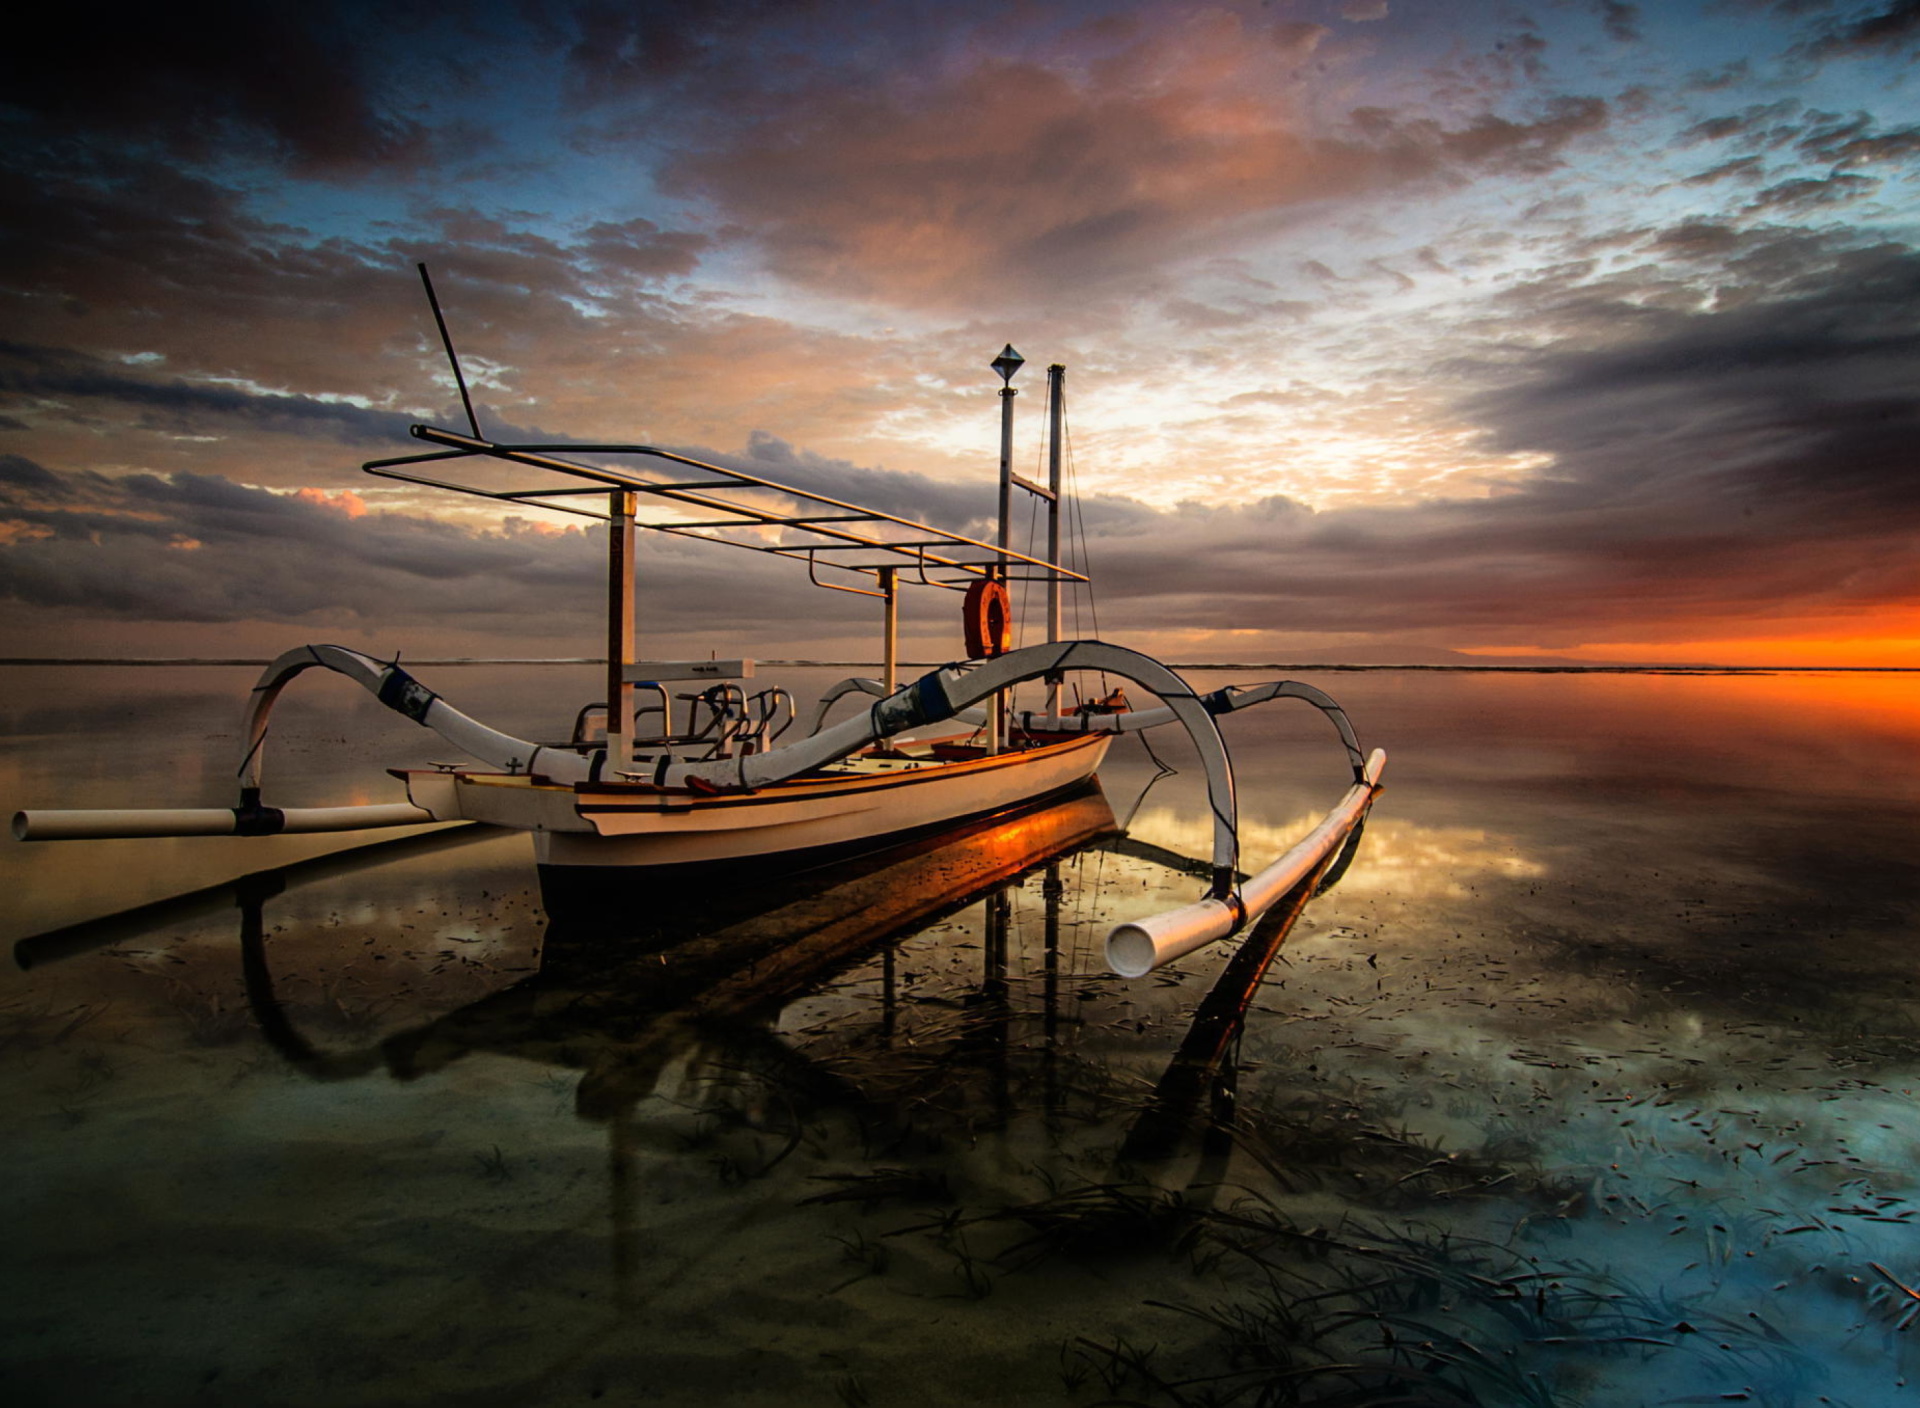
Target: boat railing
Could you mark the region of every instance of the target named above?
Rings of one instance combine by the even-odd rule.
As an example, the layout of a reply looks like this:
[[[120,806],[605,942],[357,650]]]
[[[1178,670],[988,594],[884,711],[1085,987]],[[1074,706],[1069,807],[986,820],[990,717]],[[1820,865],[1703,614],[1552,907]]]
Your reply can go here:
[[[635,748],[671,749],[688,761],[707,761],[763,751],[773,746],[797,718],[797,707],[791,693],[779,685],[747,695],[738,684],[728,681],[704,690],[673,695],[658,681],[639,681],[635,687],[656,691],[660,703],[640,705],[633,710]],[[590,751],[605,747],[606,702],[597,700],[582,707],[576,716],[569,742],[558,746],[578,751]],[[675,733],[671,728],[672,702],[677,699],[687,704],[685,729]],[[641,720],[656,716],[667,726],[651,734],[640,728]]]

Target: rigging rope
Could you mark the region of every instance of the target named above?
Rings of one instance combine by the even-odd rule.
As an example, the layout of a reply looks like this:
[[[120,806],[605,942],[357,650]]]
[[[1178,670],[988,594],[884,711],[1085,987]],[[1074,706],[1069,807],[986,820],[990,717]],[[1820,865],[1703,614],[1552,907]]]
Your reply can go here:
[[[1064,489],[1069,493],[1070,512],[1068,516],[1069,551],[1078,543],[1072,566],[1087,579],[1075,587],[1084,588],[1095,639],[1103,639],[1099,622],[1097,598],[1087,542],[1082,499],[1077,480],[1077,466],[1066,407],[1063,403],[1061,418],[1061,435],[1065,475]],[[1080,630],[1079,604],[1080,590],[1073,592],[1076,637]],[[1106,673],[1100,672],[1100,689],[1103,698],[1110,693]]]
[[[1120,824],[1120,829],[1124,833],[1129,829],[1147,795],[1161,779],[1178,774],[1179,770],[1165,762],[1153,749],[1146,730],[1141,730],[1137,735],[1148,757],[1158,769],[1145,784]]]

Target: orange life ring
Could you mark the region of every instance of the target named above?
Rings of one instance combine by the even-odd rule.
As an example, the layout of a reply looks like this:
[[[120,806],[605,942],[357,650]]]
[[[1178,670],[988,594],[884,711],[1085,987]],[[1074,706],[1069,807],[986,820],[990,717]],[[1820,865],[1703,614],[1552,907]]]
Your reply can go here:
[[[971,583],[966,591],[963,609],[963,620],[966,650],[970,659],[991,658],[1005,653],[1011,648],[1012,634],[1010,599],[1005,586],[997,580],[982,578]]]

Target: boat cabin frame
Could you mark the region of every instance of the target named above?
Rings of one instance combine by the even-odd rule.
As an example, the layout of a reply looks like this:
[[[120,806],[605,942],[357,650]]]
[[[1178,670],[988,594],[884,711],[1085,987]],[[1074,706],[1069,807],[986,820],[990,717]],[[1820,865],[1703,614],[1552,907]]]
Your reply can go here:
[[[633,765],[635,689],[654,685],[654,676],[635,655],[636,532],[644,529],[806,562],[813,585],[884,600],[883,683],[889,693],[897,686],[898,590],[905,583],[965,591],[975,582],[1039,581],[1046,585],[1047,641],[1060,640],[1060,584],[1090,579],[1059,562],[1064,366],[1048,368],[1050,426],[1049,485],[1043,486],[1013,472],[1011,461],[1012,400],[1018,390],[1003,385],[999,541],[994,544],[825,494],[643,443],[502,443],[420,423],[410,427],[413,437],[444,448],[364,463],[365,473],[390,480],[605,522],[609,525],[607,617],[607,741],[610,765],[617,771]],[[476,461],[498,461],[541,472],[555,481],[505,489],[421,473],[414,467]],[[1047,559],[1018,552],[1011,548],[1011,490],[1016,486],[1047,502]],[[583,462],[570,456],[633,458],[694,471],[700,477],[653,476],[634,467]],[[640,517],[642,502],[691,508],[708,517]],[[873,579],[872,588],[822,580],[820,568]],[[998,752],[1002,735],[1002,709],[989,710],[989,750]],[[1059,683],[1050,680],[1048,711],[1058,712]],[[581,502],[604,495],[605,507]]]

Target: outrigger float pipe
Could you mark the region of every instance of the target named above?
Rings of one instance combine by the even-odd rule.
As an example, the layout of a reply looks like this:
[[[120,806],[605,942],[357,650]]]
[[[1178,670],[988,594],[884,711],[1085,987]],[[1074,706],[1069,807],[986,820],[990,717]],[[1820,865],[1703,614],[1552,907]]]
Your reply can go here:
[[[1385,752],[1376,748],[1368,758],[1361,778],[1308,835],[1273,864],[1244,882],[1236,898],[1210,896],[1183,908],[1117,926],[1108,935],[1105,952],[1110,969],[1124,977],[1138,977],[1250,924],[1326,864],[1365,815],[1377,791],[1385,760]]]
[[[261,807],[73,810],[16,812],[12,821],[13,836],[21,841],[322,833],[429,824],[440,819],[409,802],[353,806],[281,809]]]

